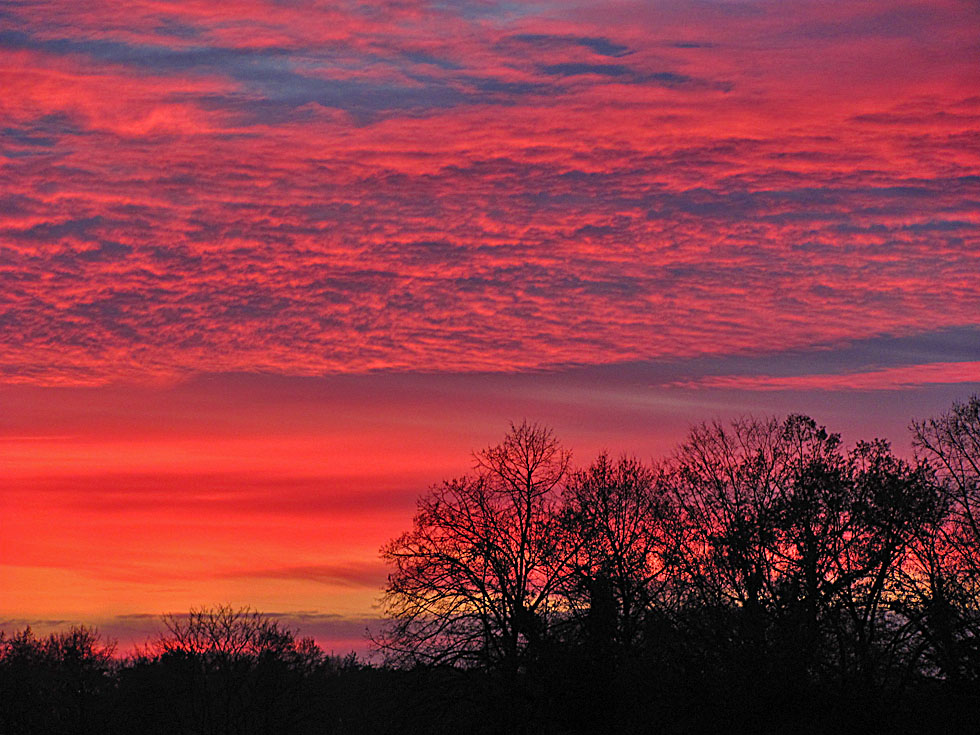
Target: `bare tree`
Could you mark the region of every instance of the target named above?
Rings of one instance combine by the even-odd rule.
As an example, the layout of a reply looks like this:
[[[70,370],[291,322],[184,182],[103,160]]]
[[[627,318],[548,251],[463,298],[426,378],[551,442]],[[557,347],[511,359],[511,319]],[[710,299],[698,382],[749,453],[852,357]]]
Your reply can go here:
[[[780,423],[774,420],[749,420],[736,421],[729,428],[717,423],[695,426],[678,451],[666,478],[680,511],[683,524],[682,555],[687,580],[701,601],[713,605],[736,605],[754,616],[761,609],[771,607],[778,598],[778,576],[779,562],[776,523],[783,481],[786,449],[780,438]]]
[[[920,663],[913,628],[898,607],[896,588],[912,557],[915,541],[930,524],[939,502],[925,465],[910,464],[894,456],[886,441],[860,442],[848,456],[848,480],[840,527],[844,541],[837,554],[833,571],[830,602],[837,613],[835,631],[840,668],[846,681],[858,680],[869,691],[884,685],[894,689],[905,685],[908,672]]]
[[[943,512],[935,514],[929,533],[921,534],[915,547],[914,563],[903,580],[903,600],[905,613],[914,619],[929,645],[929,654],[935,665],[946,679],[956,683],[980,681],[980,536],[980,396],[973,395],[966,403],[954,403],[950,411],[936,418],[913,423],[914,445],[934,469],[943,500]]]
[[[634,458],[624,457],[614,461],[602,453],[589,467],[572,475],[565,493],[565,522],[579,549],[572,562],[565,594],[577,618],[586,625],[586,635],[608,641],[625,650],[637,644],[648,610],[666,604],[666,592],[672,580],[673,546],[673,507],[657,483],[655,471]]]
[[[571,551],[560,528],[557,508],[570,457],[548,428],[525,422],[512,428],[501,443],[476,453],[474,474],[442,483],[420,498],[412,529],[383,547],[382,556],[393,567],[383,601],[388,625],[375,642],[391,657],[432,663],[446,662],[502,668],[516,673],[547,634],[560,584]]]
[[[182,707],[169,713],[175,720],[173,731],[213,735],[258,732],[293,732],[309,714],[309,692],[305,691],[304,682],[326,662],[326,657],[312,639],[296,639],[293,632],[268,615],[246,608],[237,609],[222,604],[216,607],[193,609],[186,615],[168,614],[162,619],[166,630],[149,647],[147,655],[172,676],[174,689],[181,692]]]
[[[947,541],[963,571],[980,581],[980,396],[973,396],[967,403],[955,403],[950,411],[935,419],[913,423],[914,444],[933,465],[940,479],[944,482],[951,499],[950,520],[947,529]]]
[[[217,660],[231,660],[260,655],[265,652],[289,650],[295,642],[293,633],[268,616],[248,608],[235,609],[226,605],[193,609],[186,614],[169,614],[162,616],[166,632],[160,635],[154,643],[157,654],[177,653]]]
[[[871,686],[907,652],[909,633],[903,621],[892,614],[891,586],[903,566],[912,541],[931,515],[935,499],[923,469],[896,459],[885,442],[860,443],[851,453],[844,453],[839,436],[828,433],[807,416],[791,416],[784,420],[740,420],[728,428],[715,424],[696,427],[675,458],[671,478],[683,521],[682,550],[686,581],[701,607],[734,610],[735,634],[749,658],[766,667],[777,660],[766,648],[777,646],[789,669],[804,678],[831,669]]]

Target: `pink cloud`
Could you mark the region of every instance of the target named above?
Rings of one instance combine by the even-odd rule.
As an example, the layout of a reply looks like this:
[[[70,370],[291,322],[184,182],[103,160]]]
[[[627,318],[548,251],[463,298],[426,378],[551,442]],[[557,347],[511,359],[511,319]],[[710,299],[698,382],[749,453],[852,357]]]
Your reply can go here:
[[[677,387],[712,388],[757,391],[773,391],[792,390],[797,391],[906,390],[934,384],[980,384],[980,361],[966,362],[943,362],[895,367],[876,370],[838,374],[801,375],[795,376],[743,375],[714,376],[692,381],[677,383]]]
[[[971,51],[979,18],[966,4],[935,0],[927,3],[798,4],[793,14],[753,12],[754,5],[706,4],[696,16],[686,3],[570,6],[562,13],[515,13],[488,5],[437,10],[421,2],[347,10],[328,5],[302,11],[272,3],[135,3],[123,17],[111,3],[43,3],[11,11],[14,31],[0,42],[1,113],[10,126],[2,141],[4,181],[0,194],[0,381],[88,386],[120,380],[169,381],[200,372],[243,371],[303,375],[381,370],[512,371],[649,359],[766,352],[975,323],[980,294],[978,195],[980,108]]]

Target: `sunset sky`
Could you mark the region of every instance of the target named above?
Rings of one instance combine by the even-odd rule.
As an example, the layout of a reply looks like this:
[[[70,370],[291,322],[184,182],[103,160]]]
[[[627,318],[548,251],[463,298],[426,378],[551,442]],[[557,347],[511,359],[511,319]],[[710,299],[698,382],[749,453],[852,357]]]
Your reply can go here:
[[[126,643],[147,634],[159,613],[224,602],[271,611],[334,651],[360,650],[386,575],[377,548],[410,525],[415,497],[429,485],[471,468],[471,451],[500,440],[513,419],[549,423],[583,464],[604,448],[649,459],[667,454],[695,420],[806,412],[851,442],[879,434],[909,454],[908,425],[980,390],[980,5],[974,0],[591,0],[587,2],[190,0],[0,1],[0,628],[94,623]]]

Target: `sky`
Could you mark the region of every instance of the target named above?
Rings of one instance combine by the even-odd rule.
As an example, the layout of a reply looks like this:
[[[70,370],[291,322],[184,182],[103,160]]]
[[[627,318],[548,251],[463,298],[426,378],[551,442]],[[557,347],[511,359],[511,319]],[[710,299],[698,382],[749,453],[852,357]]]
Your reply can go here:
[[[410,526],[415,498],[432,484],[472,469],[472,451],[500,440],[513,420],[552,425],[581,465],[604,449],[649,459],[668,455],[695,421],[806,412],[850,442],[881,435],[908,456],[908,426],[980,391],[980,6],[974,0],[688,0],[291,2],[287,0],[0,1],[0,474],[0,627],[96,624],[126,644],[148,634],[161,613],[226,602],[268,611],[337,652],[363,649],[386,575],[377,548]]]

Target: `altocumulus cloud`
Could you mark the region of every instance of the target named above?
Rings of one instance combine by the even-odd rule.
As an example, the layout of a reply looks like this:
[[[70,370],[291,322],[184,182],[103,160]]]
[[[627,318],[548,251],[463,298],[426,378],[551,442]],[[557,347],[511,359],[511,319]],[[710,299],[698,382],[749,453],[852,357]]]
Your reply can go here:
[[[24,3],[6,7],[0,41],[3,182],[0,198],[0,376],[7,381],[74,385],[221,371],[257,371],[298,375],[385,370],[503,371],[786,350],[974,326],[980,298],[976,206],[980,193],[978,73],[970,52],[980,23],[976,6],[944,0],[921,3],[794,3],[794,13],[768,13],[766,3],[665,4],[593,3],[574,10],[500,4],[419,3],[306,9],[256,0],[244,18],[232,8],[134,2],[123,19],[114,3]]]

